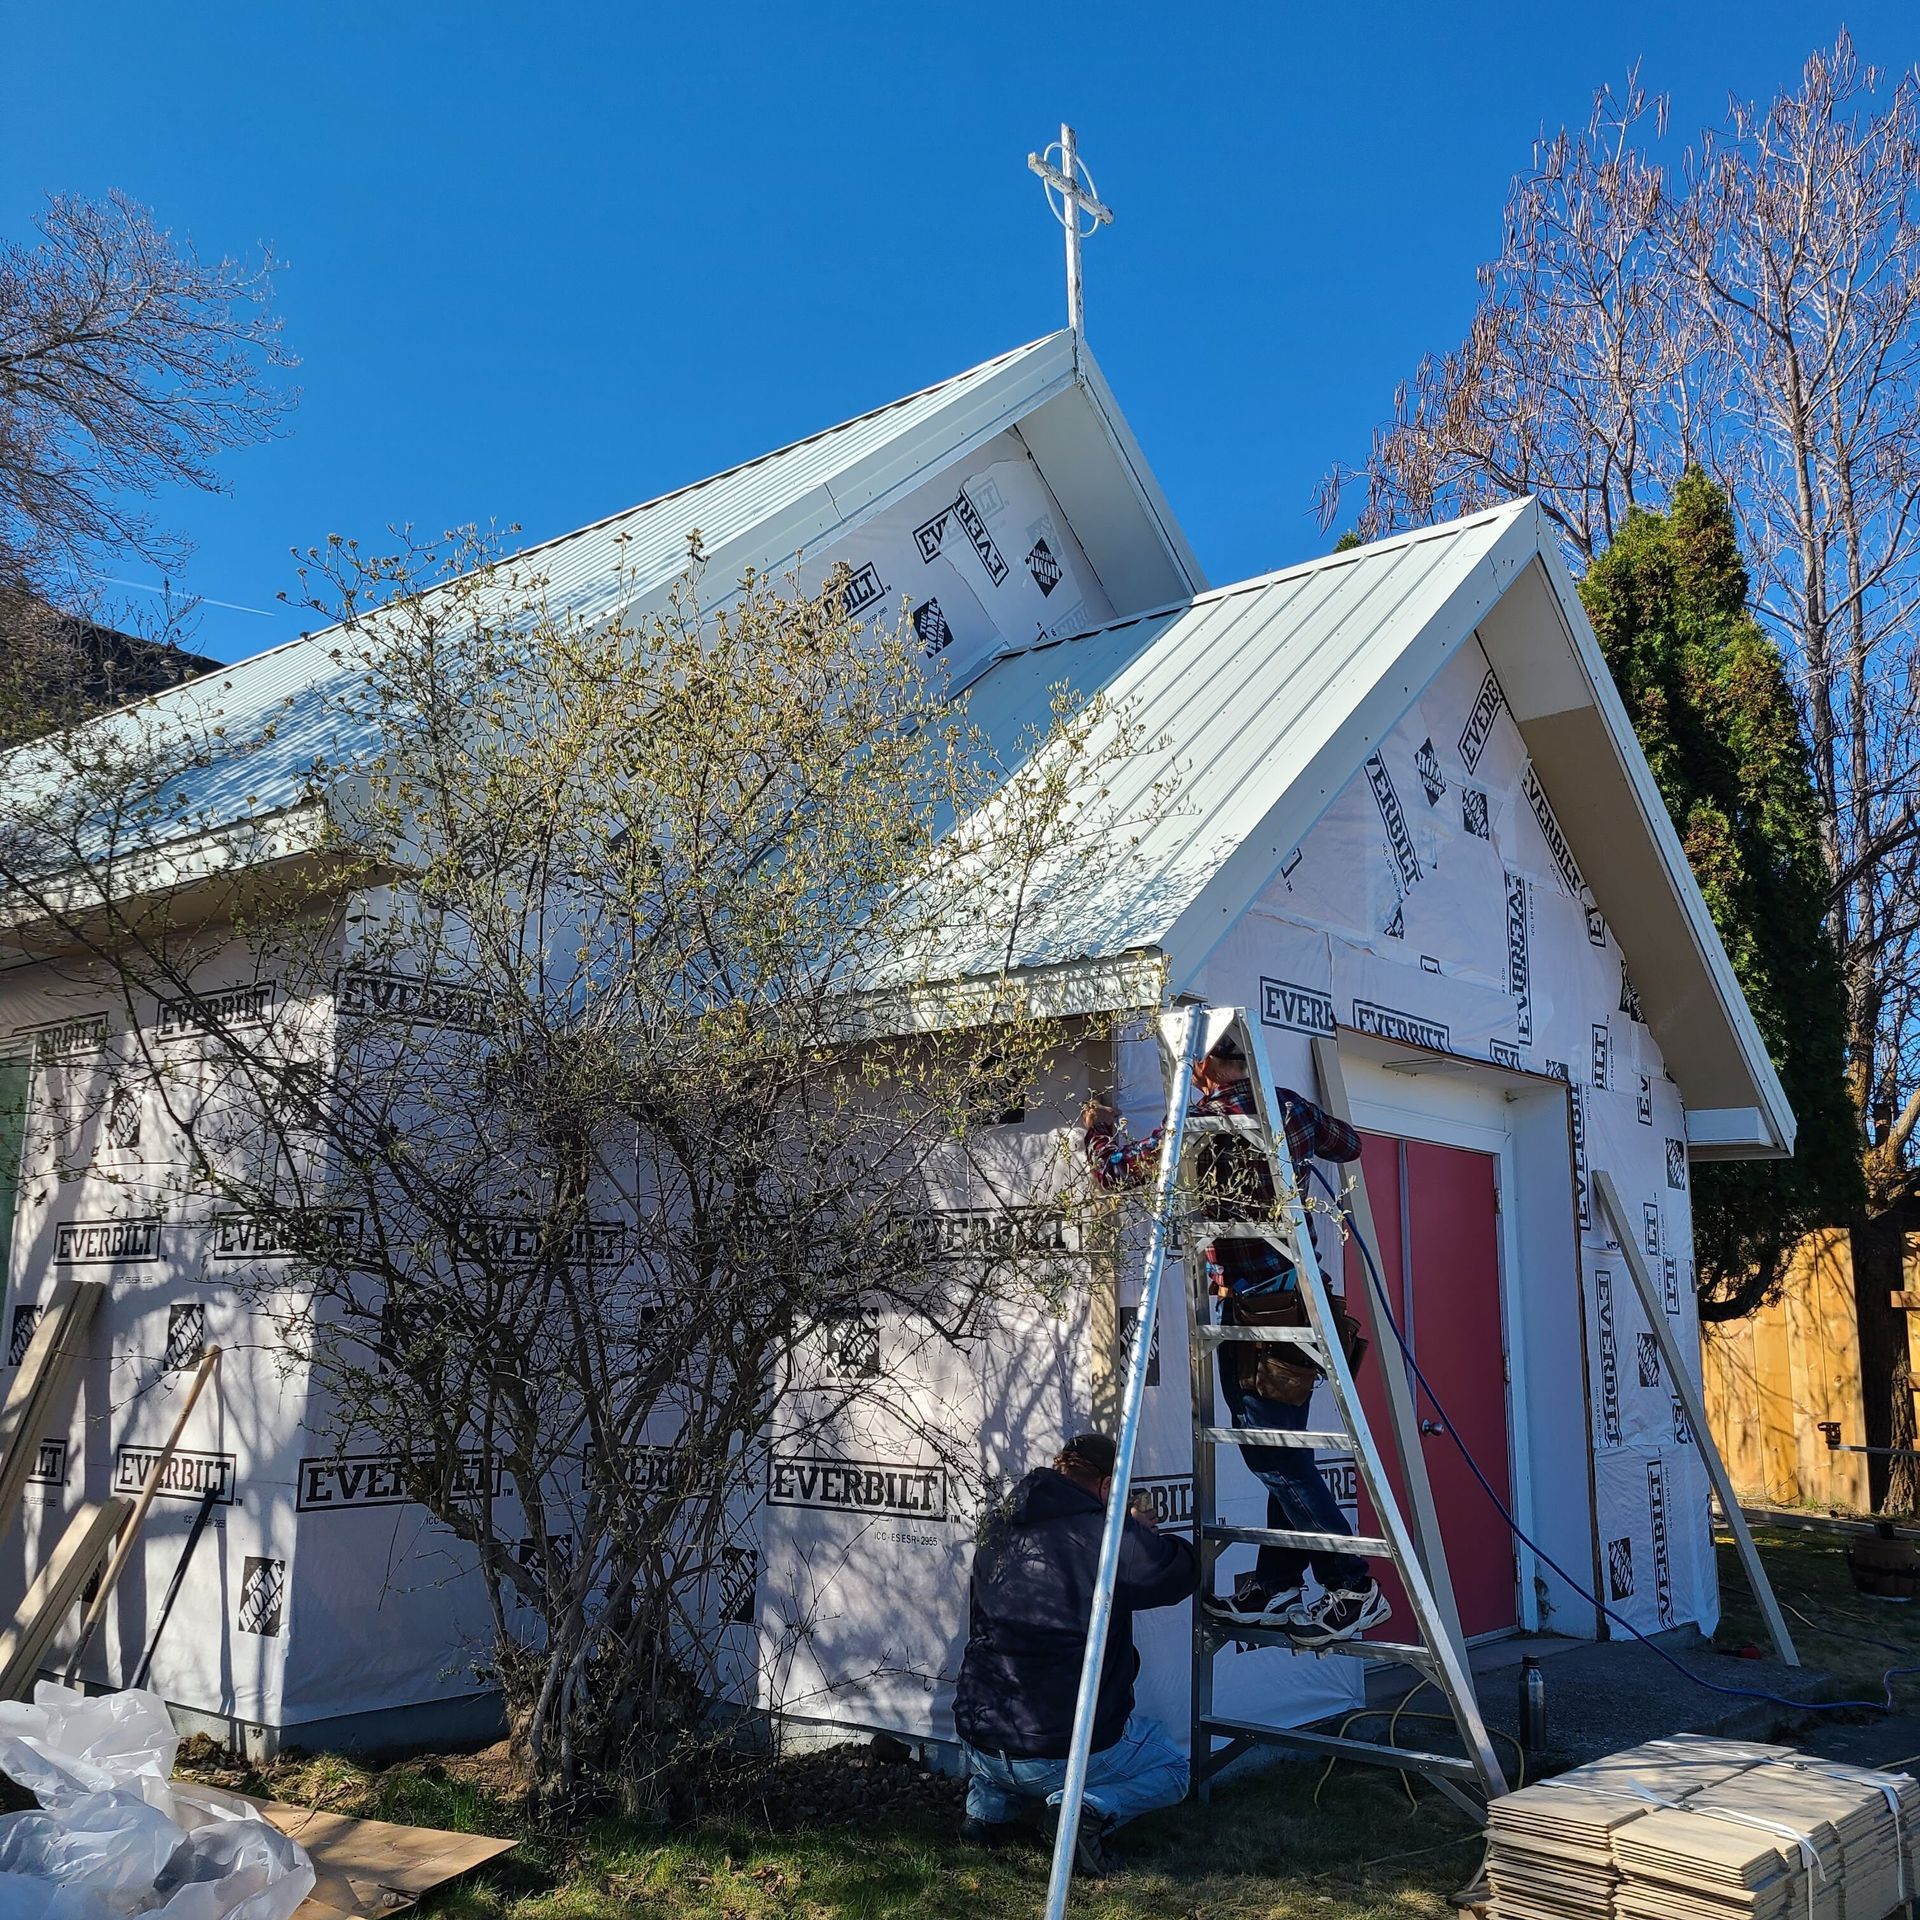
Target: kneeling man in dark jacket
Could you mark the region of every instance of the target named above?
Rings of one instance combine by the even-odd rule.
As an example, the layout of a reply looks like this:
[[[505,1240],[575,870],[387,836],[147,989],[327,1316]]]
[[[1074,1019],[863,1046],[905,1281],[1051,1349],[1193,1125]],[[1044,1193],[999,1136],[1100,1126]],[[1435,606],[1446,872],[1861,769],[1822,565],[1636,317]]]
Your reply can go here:
[[[1021,1798],[1061,1801],[1115,1456],[1114,1442],[1093,1432],[1071,1439],[1052,1467],[1033,1470],[1017,1485],[1007,1506],[992,1516],[976,1553],[970,1585],[970,1627],[954,1705],[957,1728],[969,1751],[966,1837],[989,1844],[1007,1836]],[[1114,1827],[1140,1813],[1182,1800],[1188,1785],[1188,1760],[1157,1721],[1133,1711],[1133,1685],[1139,1662],[1131,1637],[1134,1611],[1177,1604],[1197,1588],[1198,1562],[1193,1547],[1135,1512],[1125,1520],[1110,1627],[1101,1674],[1077,1852],[1083,1871],[1102,1872],[1114,1863],[1103,1842]]]

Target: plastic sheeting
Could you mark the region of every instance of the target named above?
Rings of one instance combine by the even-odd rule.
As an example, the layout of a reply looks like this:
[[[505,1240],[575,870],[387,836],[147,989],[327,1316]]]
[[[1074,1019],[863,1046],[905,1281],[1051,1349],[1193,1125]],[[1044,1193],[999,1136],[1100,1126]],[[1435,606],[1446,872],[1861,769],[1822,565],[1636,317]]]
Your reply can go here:
[[[7,1920],[107,1920],[108,1916],[151,1916],[151,1920],[288,1920],[314,1887],[316,1874],[302,1849],[238,1797],[171,1778],[178,1743],[164,1704],[154,1693],[134,1690],[89,1699],[78,1691],[43,1681],[32,1705],[0,1702],[0,1769],[34,1793],[42,1810],[0,1816],[0,1915]]]

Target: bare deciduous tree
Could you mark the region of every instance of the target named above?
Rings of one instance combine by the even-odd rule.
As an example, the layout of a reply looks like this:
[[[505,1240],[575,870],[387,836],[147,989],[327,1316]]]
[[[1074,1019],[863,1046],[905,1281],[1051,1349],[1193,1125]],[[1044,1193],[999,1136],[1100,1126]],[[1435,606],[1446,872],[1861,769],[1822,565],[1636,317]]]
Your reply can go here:
[[[1905,1187],[1904,1152],[1920,1114],[1920,1038],[1912,981],[1920,904],[1920,826],[1911,803],[1920,576],[1920,78],[1864,68],[1845,33],[1763,110],[1739,104],[1671,170],[1649,156],[1665,114],[1633,75],[1623,93],[1601,92],[1585,132],[1543,142],[1509,200],[1505,249],[1481,274],[1482,298],[1465,345],[1422,366],[1360,470],[1335,469],[1322,489],[1326,516],[1357,483],[1362,531],[1374,532],[1517,493],[1536,493],[1578,564],[1591,563],[1638,501],[1658,503],[1689,464],[1704,464],[1730,491],[1756,581],[1756,610],[1787,646],[1806,716],[1832,890],[1833,932],[1849,977],[1852,1075],[1875,1196],[1890,1201]]]
[[[1623,92],[1602,91],[1585,131],[1543,141],[1511,193],[1502,255],[1481,272],[1481,298],[1464,346],[1422,365],[1359,469],[1334,469],[1321,491],[1325,519],[1356,489],[1361,530],[1370,534],[1517,493],[1535,493],[1579,568],[1608,548],[1636,504],[1660,505],[1689,464],[1704,465],[1730,493],[1754,581],[1754,611],[1785,649],[1807,735],[1828,881],[1827,924],[1842,962],[1848,1002],[1847,1068],[1870,1207],[1883,1220],[1920,1210],[1910,1153],[1920,1114],[1920,830],[1913,800],[1920,682],[1920,69],[1889,76],[1864,65],[1844,32],[1764,108],[1738,103],[1671,166],[1662,160],[1666,112],[1632,74]],[[1888,1240],[1855,1228],[1871,1439],[1886,1443],[1891,1357],[1905,1330],[1884,1312]]]
[[[146,504],[166,487],[216,488],[215,456],[269,438],[297,397],[274,377],[292,364],[269,306],[275,261],[203,260],[157,225],[151,213],[121,193],[97,201],[67,194],[51,197],[36,245],[0,244],[0,586],[32,577],[63,600],[92,577],[101,554],[137,555],[162,566],[178,561],[182,544],[158,525]]]

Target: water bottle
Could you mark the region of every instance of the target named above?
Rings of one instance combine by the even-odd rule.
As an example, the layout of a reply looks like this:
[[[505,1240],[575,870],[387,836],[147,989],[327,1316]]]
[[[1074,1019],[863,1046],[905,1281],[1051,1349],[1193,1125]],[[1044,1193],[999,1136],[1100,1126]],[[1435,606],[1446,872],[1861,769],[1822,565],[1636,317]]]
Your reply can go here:
[[[1519,1681],[1519,1719],[1522,1750],[1530,1759],[1545,1754],[1547,1745],[1546,1680],[1536,1656],[1523,1656]]]

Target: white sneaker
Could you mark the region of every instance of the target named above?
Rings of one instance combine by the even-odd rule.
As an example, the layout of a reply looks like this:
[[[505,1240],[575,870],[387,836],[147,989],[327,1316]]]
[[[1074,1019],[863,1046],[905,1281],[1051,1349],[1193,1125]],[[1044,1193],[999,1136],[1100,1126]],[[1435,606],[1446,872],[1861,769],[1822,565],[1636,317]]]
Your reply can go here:
[[[1316,1602],[1299,1610],[1288,1629],[1295,1645],[1304,1648],[1322,1647],[1355,1638],[1390,1618],[1393,1610],[1376,1581],[1368,1580],[1361,1589],[1327,1589]]]
[[[1236,1624],[1275,1629],[1292,1627],[1305,1609],[1304,1589],[1297,1586],[1270,1593],[1254,1574],[1238,1575],[1231,1596],[1210,1596],[1203,1601],[1204,1610],[1213,1617]]]

